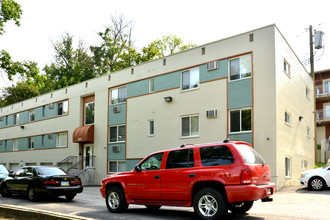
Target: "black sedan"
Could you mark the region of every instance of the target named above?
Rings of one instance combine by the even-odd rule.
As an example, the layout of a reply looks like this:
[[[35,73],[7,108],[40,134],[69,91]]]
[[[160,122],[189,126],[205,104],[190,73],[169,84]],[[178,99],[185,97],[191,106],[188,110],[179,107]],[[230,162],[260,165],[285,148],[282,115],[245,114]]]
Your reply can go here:
[[[9,174],[9,177],[3,180],[1,184],[1,193],[3,197],[7,197],[13,194],[21,194],[28,195],[29,200],[33,201],[42,196],[51,196],[56,197],[64,195],[66,199],[70,201],[75,197],[77,193],[81,193],[83,190],[82,183],[79,177],[75,176],[68,175],[63,171],[56,167],[34,166],[27,166],[20,169],[14,174]]]

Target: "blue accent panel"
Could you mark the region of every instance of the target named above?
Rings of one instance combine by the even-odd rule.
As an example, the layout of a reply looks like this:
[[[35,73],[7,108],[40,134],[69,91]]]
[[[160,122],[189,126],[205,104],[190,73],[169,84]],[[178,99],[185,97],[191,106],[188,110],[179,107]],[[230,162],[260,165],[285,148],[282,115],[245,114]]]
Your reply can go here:
[[[126,160],[126,171],[130,171],[134,169],[135,167],[141,160]]]
[[[13,126],[14,125],[13,121],[14,115],[8,115],[7,118],[7,126],[5,127]]]
[[[18,139],[18,150],[27,150],[28,148],[28,138],[20,138],[22,139]]]
[[[56,134],[51,134],[47,135],[44,135],[44,142],[42,148],[56,148]]]
[[[1,145],[0,146],[0,152],[2,152],[6,151],[6,141],[0,141]]]
[[[109,106],[109,125],[125,124],[126,120],[126,103],[122,103],[122,104],[113,105]],[[120,112],[116,113],[113,112],[113,107],[115,106],[120,106]]]
[[[252,144],[252,132],[247,132],[249,133],[244,133],[230,134],[229,133],[228,138],[236,139],[242,141],[248,142],[248,143]]]
[[[155,77],[154,80],[154,87],[155,91],[160,91],[169,89],[174,88],[180,87],[180,82],[181,82],[180,78],[181,72],[179,71],[176,72],[167,74]]]
[[[29,111],[23,111],[25,112],[20,112],[19,115],[19,124],[24,124],[29,122]]]
[[[0,128],[6,127],[5,126],[5,120],[6,116],[2,116],[1,119],[2,117],[2,121],[0,121]]]
[[[127,85],[127,97],[131,97],[145,94],[149,93],[149,80],[147,79],[145,80],[143,80],[135,82],[128,84]]]
[[[34,149],[41,149],[42,147],[42,136],[34,136]]]
[[[53,107],[52,109],[48,107],[50,106],[48,105],[46,105],[44,111],[44,118],[52,118],[57,116],[58,103],[53,103]]]
[[[13,140],[7,140],[6,149],[6,151],[13,151]]]
[[[110,143],[112,144],[108,144],[108,160],[125,160],[125,143]],[[113,152],[112,147],[115,146],[120,146],[120,152]]]
[[[245,79],[234,81],[228,83],[228,109],[234,109],[247,107],[251,107],[252,105],[252,79],[250,78],[246,78],[248,79]]]
[[[38,107],[40,108],[36,108],[35,111],[35,121],[41,120],[45,118],[42,116],[42,111],[43,107]]]
[[[228,61],[227,59],[225,60],[216,61],[218,62],[218,68],[213,70],[208,71],[207,68],[207,64],[202,65],[199,67],[200,75],[200,82],[208,81],[221,78],[228,77]]]

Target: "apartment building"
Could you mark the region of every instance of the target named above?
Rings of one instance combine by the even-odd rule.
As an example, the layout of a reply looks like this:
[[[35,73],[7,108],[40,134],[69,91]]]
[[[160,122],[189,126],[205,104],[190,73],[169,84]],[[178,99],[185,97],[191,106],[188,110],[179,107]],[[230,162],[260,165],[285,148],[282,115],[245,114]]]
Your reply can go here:
[[[329,145],[330,139],[330,69],[315,72],[315,76],[316,106],[316,128],[317,150],[317,162],[327,163],[328,159],[330,159],[330,149]]]
[[[112,173],[130,170],[143,158],[153,152],[182,145],[220,141],[229,138],[237,139],[249,142],[264,157],[271,169],[272,179],[279,188],[289,184],[299,184],[298,180],[301,172],[314,166],[314,151],[313,96],[314,88],[312,78],[305,69],[275,24],[200,46],[175,54],[118,71],[5,107],[0,109],[0,161],[13,171],[23,165],[56,165],[82,176],[87,176],[85,181],[97,185],[101,179]]]

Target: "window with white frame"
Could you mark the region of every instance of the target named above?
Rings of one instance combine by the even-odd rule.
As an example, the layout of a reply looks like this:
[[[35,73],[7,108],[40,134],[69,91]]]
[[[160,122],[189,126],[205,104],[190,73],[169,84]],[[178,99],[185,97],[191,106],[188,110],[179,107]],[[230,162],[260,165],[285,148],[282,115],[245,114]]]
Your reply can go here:
[[[125,133],[126,133],[125,129],[125,125],[119,125],[117,126],[110,126],[109,133],[109,138],[110,142],[124,142],[125,140]]]
[[[124,87],[114,88],[116,89],[111,89],[110,94],[111,99],[110,102],[112,104],[116,104],[126,102],[127,95],[126,86],[122,86]]]
[[[155,91],[154,84],[154,78],[150,78],[152,79],[149,79],[149,93],[151,93]]]
[[[154,134],[154,120],[149,120],[149,136],[154,136],[155,132]]]
[[[247,132],[252,130],[252,111],[249,107],[248,109],[241,109],[231,110],[230,113],[230,133],[243,132]]]
[[[230,81],[237,80],[245,78],[251,77],[252,73],[252,67],[251,58],[251,54],[247,55],[232,59],[229,62],[229,67]]]
[[[292,173],[291,162],[291,157],[286,156],[285,159],[285,177],[287,178],[291,178]]]
[[[13,123],[14,125],[18,125],[19,123],[19,114],[14,114],[13,117]]]
[[[34,149],[34,137],[29,137],[28,140],[28,149]]]
[[[324,80],[323,83],[323,88],[324,86],[323,93],[327,94],[330,93],[330,81],[328,80]]]
[[[191,137],[198,136],[199,134],[199,116],[197,115],[193,115],[191,116],[182,116],[181,119],[181,137]]]
[[[306,89],[306,97],[310,99],[310,90],[307,86]]]
[[[62,101],[64,102],[59,102],[58,105],[58,115],[64,115],[68,114],[68,101]]]
[[[182,90],[187,90],[200,87],[199,86],[199,68],[197,68],[188,70],[182,72],[182,84],[181,86]]]
[[[289,112],[285,111],[285,123],[289,125],[291,125],[291,114]]]
[[[19,144],[18,139],[14,139],[13,142],[13,151],[18,151],[18,142]]]
[[[108,167],[109,172],[122,172],[126,171],[126,162],[124,161],[109,161],[109,169]]]
[[[29,122],[31,122],[35,120],[35,110],[33,109],[31,110],[29,110]]]
[[[306,133],[307,131],[307,137],[309,137],[310,139],[311,135],[311,128],[307,126]]]
[[[283,63],[284,72],[290,76],[291,74],[291,68],[289,64],[285,59]]]
[[[56,146],[57,147],[66,147],[67,145],[67,132],[60,132],[62,133],[57,133]]]

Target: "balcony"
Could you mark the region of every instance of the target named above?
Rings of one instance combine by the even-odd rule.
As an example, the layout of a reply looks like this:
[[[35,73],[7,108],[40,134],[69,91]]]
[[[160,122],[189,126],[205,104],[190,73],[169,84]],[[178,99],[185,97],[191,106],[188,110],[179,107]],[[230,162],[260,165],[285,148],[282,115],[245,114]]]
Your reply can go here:
[[[317,85],[319,86],[315,86],[316,98],[316,99],[320,100],[325,99],[329,99],[330,97],[330,88],[329,86]],[[327,83],[326,85],[328,85]]]
[[[330,109],[318,109],[320,110],[316,110],[316,121],[317,123],[330,122]]]

